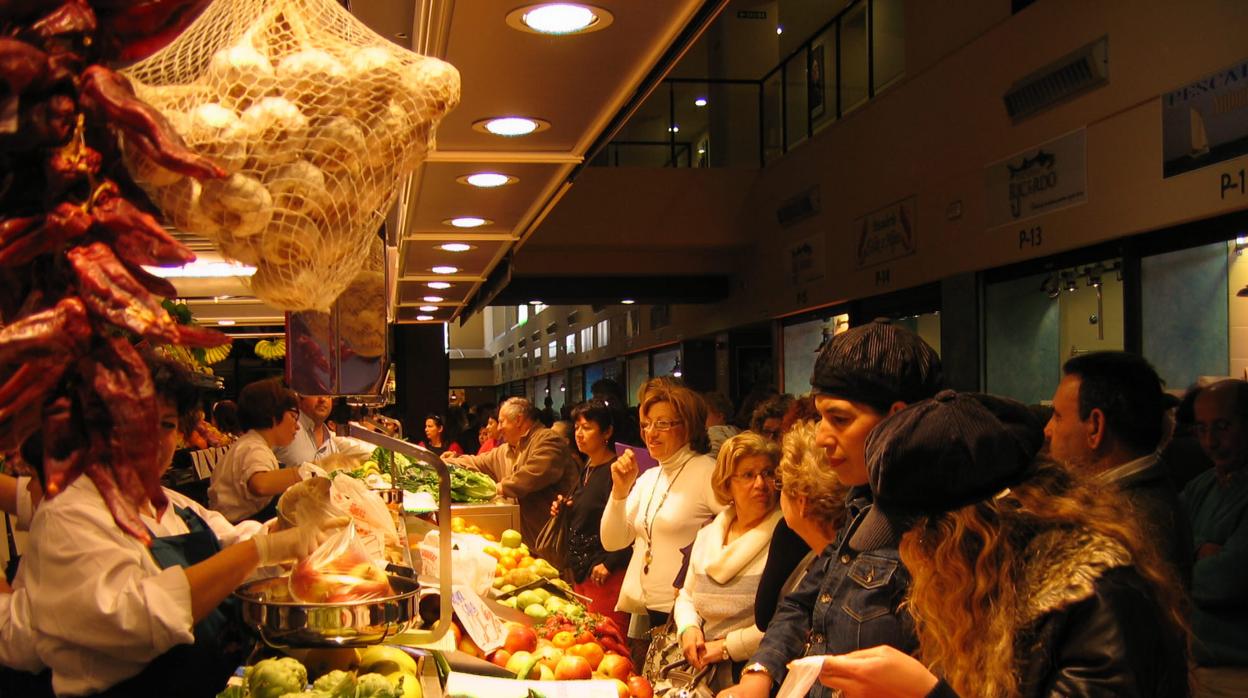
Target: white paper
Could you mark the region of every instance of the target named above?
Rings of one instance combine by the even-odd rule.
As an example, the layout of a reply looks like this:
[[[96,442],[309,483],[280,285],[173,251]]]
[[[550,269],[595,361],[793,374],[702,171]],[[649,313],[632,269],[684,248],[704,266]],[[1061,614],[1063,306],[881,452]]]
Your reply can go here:
[[[776,698],[798,698],[805,696],[818,679],[825,656],[808,656],[793,661],[788,664],[788,673],[777,694]]]
[[[498,617],[471,588],[455,583],[451,599],[455,614],[459,619],[475,644],[487,654],[503,646],[506,634],[504,626]]]
[[[527,698],[530,687],[547,698],[619,698],[614,682],[605,680],[533,681],[480,676],[457,672],[453,672],[448,675],[443,695],[487,696],[491,698]]]

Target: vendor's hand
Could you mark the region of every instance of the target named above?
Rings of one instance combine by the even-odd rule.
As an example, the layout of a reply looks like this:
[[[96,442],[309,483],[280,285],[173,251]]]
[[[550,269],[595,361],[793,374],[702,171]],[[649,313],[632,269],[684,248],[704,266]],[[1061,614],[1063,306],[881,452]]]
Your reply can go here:
[[[627,497],[638,476],[638,466],[632,449],[625,449],[623,454],[618,457],[611,465],[611,474],[613,486],[611,496],[617,499],[623,499]]]
[[[589,577],[592,582],[599,585],[603,585],[610,575],[610,571],[604,564],[600,563],[592,567]]]
[[[841,655],[833,655],[825,657],[819,678],[820,683],[830,688],[839,689],[845,698],[869,697],[874,698],[922,698],[928,695],[938,682],[938,678],[916,659],[890,646],[878,646]]]
[[[259,559],[259,565],[264,566],[305,558],[324,542],[333,532],[349,523],[350,519],[346,517],[335,517],[324,521],[320,526],[312,525],[304,525],[272,533],[258,535],[254,537]]]
[[[309,462],[305,462],[298,467],[297,472],[302,480],[306,480],[313,477],[327,477],[326,471],[316,464]]]
[[[705,646],[704,635],[701,629],[696,627],[687,628],[681,635],[680,640],[682,652],[685,659],[695,668],[700,668],[704,665],[702,658],[705,651]]]

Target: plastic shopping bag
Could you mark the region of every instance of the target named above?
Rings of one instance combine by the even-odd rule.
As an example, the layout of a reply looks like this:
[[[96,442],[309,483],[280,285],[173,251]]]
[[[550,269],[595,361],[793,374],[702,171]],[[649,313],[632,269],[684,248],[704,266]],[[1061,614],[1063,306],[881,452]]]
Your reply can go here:
[[[289,584],[291,595],[304,603],[343,603],[381,598],[394,595],[387,576],[369,556],[352,523],[333,534],[308,557],[298,562],[291,574]]]

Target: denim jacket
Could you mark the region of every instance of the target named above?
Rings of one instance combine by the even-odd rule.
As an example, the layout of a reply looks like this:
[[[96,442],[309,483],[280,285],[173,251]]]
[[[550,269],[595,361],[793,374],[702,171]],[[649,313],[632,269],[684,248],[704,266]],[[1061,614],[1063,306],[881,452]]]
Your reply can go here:
[[[862,488],[852,493],[849,508],[852,520],[836,542],[827,546],[813,562],[806,576],[796,589],[783,600],[768,626],[762,643],[750,661],[763,664],[777,685],[785,679],[788,661],[805,656],[843,653],[879,645],[890,645],[910,654],[918,647],[912,620],[902,606],[910,581],[910,576],[900,561],[896,545],[864,552],[854,551],[848,543],[870,506],[870,494]],[[830,695],[826,687],[816,683],[809,695],[821,698]]]

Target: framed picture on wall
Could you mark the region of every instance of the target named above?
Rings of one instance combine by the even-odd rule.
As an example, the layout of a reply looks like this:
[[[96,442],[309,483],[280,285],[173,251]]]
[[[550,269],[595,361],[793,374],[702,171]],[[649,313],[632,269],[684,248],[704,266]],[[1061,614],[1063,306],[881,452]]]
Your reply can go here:
[[[822,43],[811,47],[807,54],[808,102],[811,120],[817,119],[825,113],[825,68],[824,47]]]

